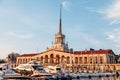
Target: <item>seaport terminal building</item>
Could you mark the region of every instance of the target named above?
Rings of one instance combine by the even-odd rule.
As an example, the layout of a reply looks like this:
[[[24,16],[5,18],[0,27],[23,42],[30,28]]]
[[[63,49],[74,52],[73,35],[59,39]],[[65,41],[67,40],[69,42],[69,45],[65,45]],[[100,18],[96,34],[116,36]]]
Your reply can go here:
[[[116,67],[116,69],[120,69],[120,65],[118,65],[116,66],[115,56],[114,52],[110,49],[107,49],[103,50],[105,49],[95,50],[93,49],[81,51],[75,51],[71,48],[69,48],[68,43],[65,42],[65,36],[62,32],[62,24],[61,13],[61,9],[60,11],[60,17],[58,29],[58,32],[59,33],[55,34],[55,41],[53,42],[52,43],[51,47],[46,49],[46,51],[39,53],[23,54],[17,57],[17,60],[15,64],[16,66],[20,64],[24,64],[30,61],[35,60],[42,64],[42,65],[47,66],[61,66],[67,69],[67,70],[71,70],[76,69],[78,71],[82,69],[82,70],[86,70],[89,69],[93,70],[98,69],[96,70],[101,70],[106,69],[104,70],[109,70],[113,71]]]

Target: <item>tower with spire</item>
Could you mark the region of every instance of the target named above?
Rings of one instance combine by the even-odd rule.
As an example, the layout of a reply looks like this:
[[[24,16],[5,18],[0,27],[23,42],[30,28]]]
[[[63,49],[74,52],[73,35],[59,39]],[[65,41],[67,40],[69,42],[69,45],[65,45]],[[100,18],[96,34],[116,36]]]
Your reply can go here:
[[[60,17],[58,29],[58,33],[56,34],[55,35],[55,40],[56,41],[52,42],[52,45],[50,49],[49,50],[51,49],[65,52],[69,52],[68,43],[65,43],[65,36],[62,32],[62,3],[60,6]]]

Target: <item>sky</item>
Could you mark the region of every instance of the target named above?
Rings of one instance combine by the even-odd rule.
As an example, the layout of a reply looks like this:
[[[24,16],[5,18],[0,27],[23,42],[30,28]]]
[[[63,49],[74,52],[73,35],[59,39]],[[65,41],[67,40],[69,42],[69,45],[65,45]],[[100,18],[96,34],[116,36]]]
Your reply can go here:
[[[63,35],[64,33],[66,37],[65,39],[67,43],[68,41],[69,47],[69,48],[73,48],[74,51],[89,50],[90,48],[97,49],[112,49],[115,54],[120,54],[120,0],[0,0],[0,58],[6,58],[8,54],[13,52],[21,54],[29,53],[33,53],[44,52],[46,49],[46,47],[50,47],[52,42],[53,40],[54,42],[55,35],[58,31],[58,27],[60,14],[60,5],[62,2],[62,29]]]

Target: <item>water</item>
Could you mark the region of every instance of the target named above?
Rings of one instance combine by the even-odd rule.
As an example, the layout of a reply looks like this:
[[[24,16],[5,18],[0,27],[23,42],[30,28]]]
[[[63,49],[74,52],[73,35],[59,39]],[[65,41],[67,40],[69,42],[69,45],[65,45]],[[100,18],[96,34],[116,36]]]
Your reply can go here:
[[[63,79],[65,78],[61,79],[44,79],[40,78],[38,79],[39,78],[35,78],[33,79],[34,78],[25,79],[21,78],[19,79],[4,79],[7,80],[120,80],[120,76],[118,77],[98,77],[86,78],[73,79]],[[0,78],[0,80],[1,80],[1,79]]]
[[[86,78],[74,79],[71,80],[120,80],[120,77],[104,77],[98,78],[100,77],[96,77],[92,78]]]
[[[98,78],[100,77],[96,77],[92,78],[86,78],[74,79],[71,80],[120,80],[120,77],[104,77]],[[57,80],[57,79],[4,79],[7,80]],[[63,79],[59,79],[58,80],[62,80]],[[64,79],[67,80],[69,79]]]

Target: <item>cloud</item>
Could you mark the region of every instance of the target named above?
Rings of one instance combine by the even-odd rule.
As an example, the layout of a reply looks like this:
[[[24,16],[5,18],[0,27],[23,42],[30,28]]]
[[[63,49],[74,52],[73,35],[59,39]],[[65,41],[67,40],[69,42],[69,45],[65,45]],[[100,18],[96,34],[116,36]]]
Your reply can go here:
[[[120,47],[120,28],[115,28],[117,29],[114,29],[108,32],[106,32],[107,40],[110,41],[110,45],[108,46],[112,46],[112,48],[115,52],[116,54],[120,54],[120,49],[119,51]]]
[[[62,1],[62,6],[64,9],[68,9],[70,5],[70,2],[69,2],[65,0],[66,1]]]
[[[107,8],[103,7],[105,8],[97,11],[97,12],[101,14],[103,14],[103,16],[107,19],[111,21],[109,24],[109,25],[118,24],[120,23],[120,0],[116,0],[110,4],[105,7]]]
[[[34,36],[31,34],[18,34],[14,32],[7,32],[7,35],[10,36],[22,39],[30,39]]]
[[[115,45],[117,48],[119,44],[120,46],[120,28],[116,28],[116,29],[111,30],[113,31],[106,32],[107,38],[108,39],[115,43]]]
[[[108,7],[105,11],[106,17],[109,18],[114,18],[112,19],[116,18],[120,18],[120,0],[116,0],[115,2]]]

